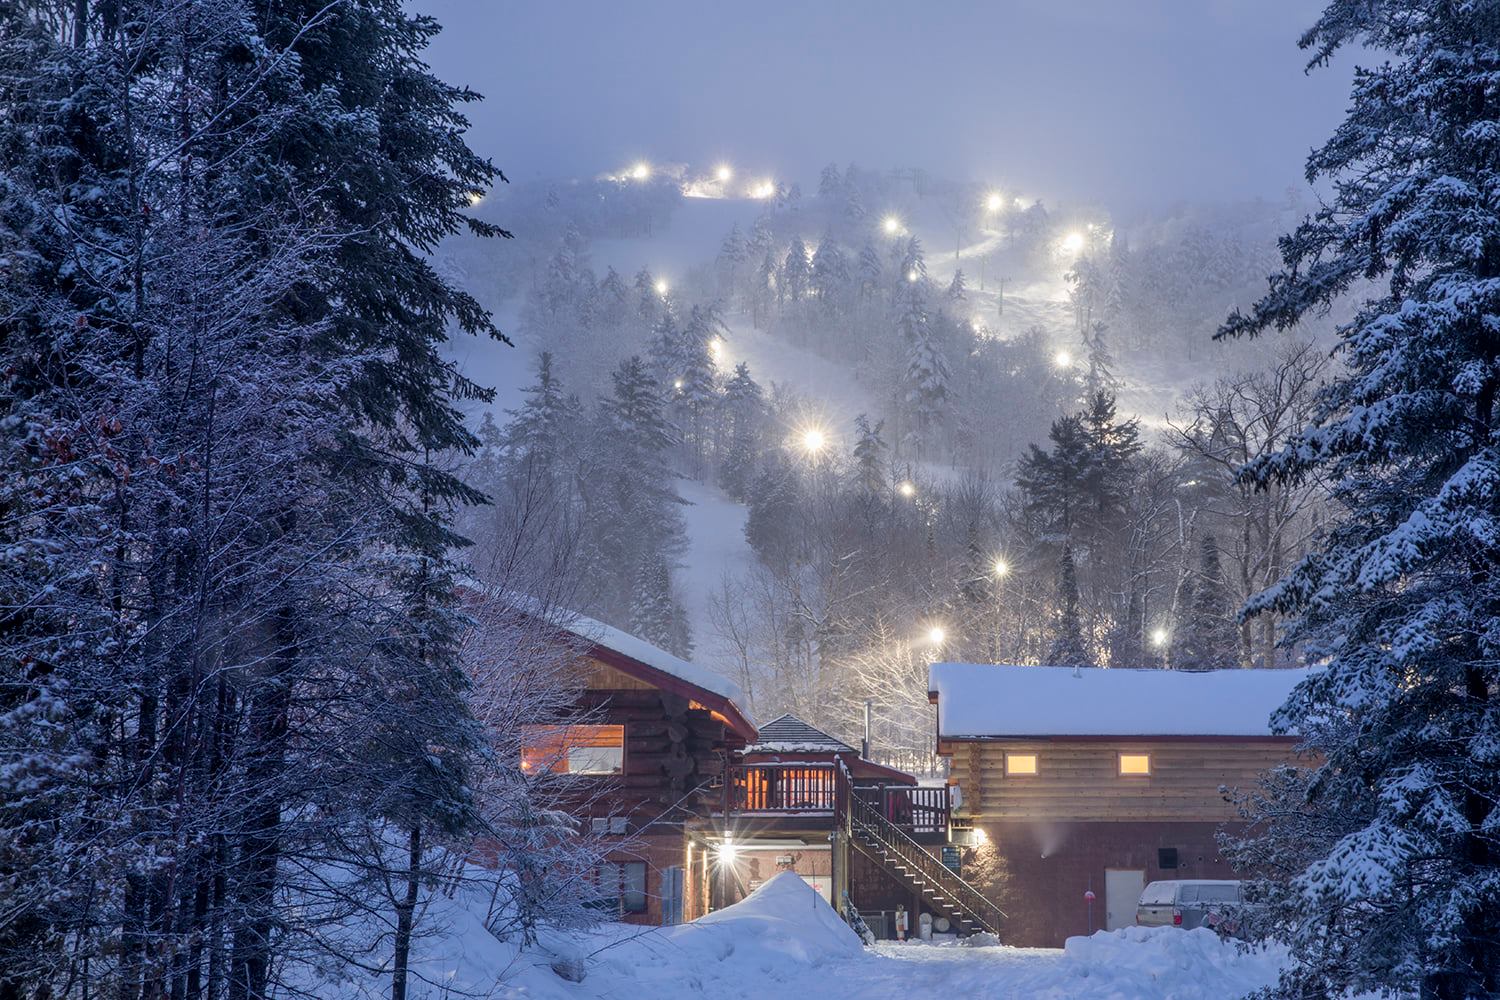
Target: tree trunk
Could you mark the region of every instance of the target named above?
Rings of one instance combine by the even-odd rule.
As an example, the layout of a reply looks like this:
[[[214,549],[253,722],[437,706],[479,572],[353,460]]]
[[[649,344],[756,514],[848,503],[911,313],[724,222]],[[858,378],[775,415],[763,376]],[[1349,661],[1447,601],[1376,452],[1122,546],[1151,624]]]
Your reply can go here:
[[[409,955],[413,926],[413,918],[420,886],[422,849],[420,825],[414,825],[409,836],[409,861],[405,896],[397,905],[397,924],[395,933],[392,990],[392,1000],[406,1000]]]

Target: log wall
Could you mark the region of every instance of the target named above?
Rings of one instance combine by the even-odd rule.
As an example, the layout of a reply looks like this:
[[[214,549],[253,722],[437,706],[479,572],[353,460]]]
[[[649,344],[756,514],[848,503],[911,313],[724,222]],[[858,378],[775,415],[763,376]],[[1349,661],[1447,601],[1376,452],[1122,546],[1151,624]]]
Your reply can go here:
[[[945,741],[944,752],[952,753],[950,778],[961,786],[963,802],[957,813],[975,820],[1104,821],[1228,821],[1236,818],[1235,809],[1218,789],[1223,786],[1253,789],[1261,772],[1292,757],[1293,740],[1180,739],[1055,739],[1043,740]],[[1152,772],[1148,775],[1119,775],[1118,753],[1149,753]],[[1008,753],[1036,754],[1036,775],[1007,775],[1004,756]]]

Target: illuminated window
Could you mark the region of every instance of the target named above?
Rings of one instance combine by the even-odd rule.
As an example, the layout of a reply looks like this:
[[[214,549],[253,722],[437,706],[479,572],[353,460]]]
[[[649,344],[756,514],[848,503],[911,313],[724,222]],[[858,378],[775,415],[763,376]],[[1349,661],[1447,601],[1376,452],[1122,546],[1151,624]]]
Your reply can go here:
[[[1150,775],[1151,771],[1149,755],[1136,753],[1120,753],[1118,757],[1118,774],[1123,775]]]
[[[1005,758],[1005,770],[1007,775],[1013,776],[1038,775],[1038,756],[1033,753],[1006,753]]]
[[[534,773],[541,772],[585,774],[619,774],[623,769],[624,743],[624,727],[620,725],[569,725],[565,726],[523,726],[521,763],[523,770]]]

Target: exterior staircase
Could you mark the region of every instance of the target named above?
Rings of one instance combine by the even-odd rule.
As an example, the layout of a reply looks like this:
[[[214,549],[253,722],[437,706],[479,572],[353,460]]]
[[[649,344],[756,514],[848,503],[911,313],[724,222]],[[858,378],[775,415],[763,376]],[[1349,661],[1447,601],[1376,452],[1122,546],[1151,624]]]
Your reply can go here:
[[[846,774],[840,768],[835,809],[836,829],[845,837],[851,848],[860,852],[898,881],[918,893],[932,911],[945,915],[961,934],[983,931],[998,935],[1005,915],[1001,909],[944,864],[898,825],[884,816],[878,806],[860,795],[851,785]]]

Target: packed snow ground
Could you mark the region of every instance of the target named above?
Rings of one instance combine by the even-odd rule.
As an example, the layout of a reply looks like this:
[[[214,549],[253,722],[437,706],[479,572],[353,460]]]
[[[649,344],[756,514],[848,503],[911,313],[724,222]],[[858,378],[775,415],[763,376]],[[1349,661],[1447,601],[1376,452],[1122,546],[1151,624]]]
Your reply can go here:
[[[908,1000],[912,997],[1061,1000],[1229,1000],[1274,982],[1285,955],[1279,950],[1244,953],[1205,930],[1182,931],[1172,928],[1133,928],[1070,939],[1063,950],[964,945],[952,940],[940,943],[884,943],[867,950],[824,901],[796,875],[783,872],[740,903],[685,926],[652,929],[613,925],[589,935],[544,937],[541,948],[521,950],[490,935],[483,925],[484,899],[435,897],[424,916],[427,933],[414,944],[412,1000],[482,997],[497,1000],[685,1000],[704,996],[731,1000]],[[388,975],[372,975],[366,979],[299,983],[326,1000],[361,1000],[389,994]],[[553,970],[571,963],[583,972],[582,982],[569,982]]]

